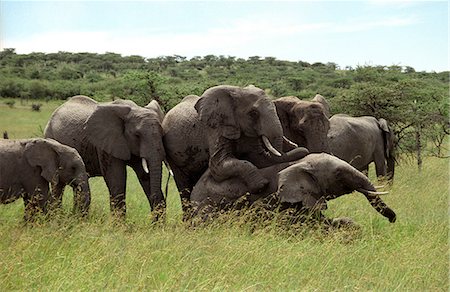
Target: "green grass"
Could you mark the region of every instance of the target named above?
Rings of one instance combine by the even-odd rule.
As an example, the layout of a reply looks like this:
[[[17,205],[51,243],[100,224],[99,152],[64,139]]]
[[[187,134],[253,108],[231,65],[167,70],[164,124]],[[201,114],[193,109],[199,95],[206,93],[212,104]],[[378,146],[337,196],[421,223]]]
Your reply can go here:
[[[113,222],[109,215],[109,201],[105,184],[101,178],[91,179],[92,199],[91,214],[87,220],[79,221],[66,214],[36,226],[23,226],[23,201],[0,206],[0,290],[221,290],[310,290],[327,291],[331,290],[414,291],[449,291],[448,206],[449,178],[449,161],[445,159],[426,158],[422,173],[418,173],[415,165],[403,164],[397,167],[395,182],[390,189],[390,194],[383,197],[386,203],[396,211],[398,218],[396,223],[392,224],[375,212],[361,194],[355,193],[330,202],[326,215],[332,217],[349,216],[361,225],[359,229],[326,231],[309,227],[299,232],[285,231],[270,225],[252,231],[244,219],[219,221],[206,227],[190,228],[181,222],[180,203],[172,180],[168,197],[168,222],[164,225],[153,225],[150,220],[148,203],[133,173],[129,170],[126,223]],[[11,138],[29,137],[38,132],[38,124],[44,126],[56,103],[44,104],[42,112],[34,113],[29,106],[10,108],[0,102],[0,130],[8,129]],[[70,213],[72,195],[67,190],[64,200],[64,211]]]

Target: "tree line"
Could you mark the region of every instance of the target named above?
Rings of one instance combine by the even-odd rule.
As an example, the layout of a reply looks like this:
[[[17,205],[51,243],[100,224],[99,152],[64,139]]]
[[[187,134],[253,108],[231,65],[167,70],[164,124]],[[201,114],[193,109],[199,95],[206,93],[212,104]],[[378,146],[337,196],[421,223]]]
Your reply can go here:
[[[0,54],[0,97],[27,99],[61,99],[80,94],[89,96],[99,101],[105,101],[120,98],[130,99],[141,105],[147,104],[151,99],[156,99],[166,111],[173,107],[185,96],[191,94],[201,95],[207,88],[221,84],[244,86],[252,84],[266,90],[269,95],[275,97],[293,95],[303,99],[310,99],[318,93],[324,96],[330,104],[332,113],[344,113],[356,116],[369,115],[388,120],[397,136],[397,150],[402,153],[415,155],[420,168],[422,155],[446,156],[445,140],[450,131],[449,118],[449,72],[417,72],[414,68],[407,66],[362,66],[341,68],[335,63],[316,63],[285,61],[270,57],[253,56],[245,59],[228,56],[197,56],[189,59],[179,55],[148,58],[137,56],[124,56],[114,53],[97,54],[93,53],[73,53],[69,52],[17,54],[14,49],[4,49]]]

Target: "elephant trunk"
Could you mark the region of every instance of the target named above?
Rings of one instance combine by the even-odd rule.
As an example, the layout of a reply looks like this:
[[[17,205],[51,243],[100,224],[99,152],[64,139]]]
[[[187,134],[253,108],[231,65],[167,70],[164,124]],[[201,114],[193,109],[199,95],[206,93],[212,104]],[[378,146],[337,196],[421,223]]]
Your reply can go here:
[[[396,220],[396,216],[395,212],[384,203],[378,195],[373,195],[365,193],[365,195],[367,199],[375,210],[385,217],[388,218],[389,222],[394,223]]]
[[[306,143],[305,147],[312,153],[330,153],[327,134],[327,131],[322,129],[319,130],[317,129],[314,130],[305,132],[305,137]]]
[[[161,137],[161,131],[160,127],[155,127],[152,132],[150,143],[141,145],[141,165],[145,172],[149,177],[149,182],[150,194],[147,194],[150,205],[153,212],[155,216],[153,217],[156,219],[160,216],[156,214],[165,209],[165,202],[163,194],[161,189],[162,173],[162,164],[165,157],[165,153]]]
[[[262,129],[264,129],[260,134],[263,144],[266,148],[268,150],[273,154],[280,157],[283,150],[283,145],[284,141],[283,134],[283,130],[280,122],[277,117],[274,121],[268,122],[266,121]]]
[[[149,172],[150,180],[150,197],[149,199],[151,206],[155,218],[159,218],[159,213],[164,212],[165,208],[165,200],[161,190],[162,172],[162,165],[163,159],[158,155],[154,155],[148,159],[150,174]]]
[[[389,222],[394,223],[396,220],[396,216],[395,212],[384,203],[379,196],[380,192],[377,192],[374,186],[366,176],[359,171],[348,164],[347,163],[346,170],[341,172],[342,178],[345,183],[349,188],[341,192],[343,194],[353,190],[363,193],[373,208],[379,213],[385,217],[388,218]]]
[[[71,185],[73,189],[74,193],[74,212],[78,212],[81,216],[85,216],[88,214],[90,206],[91,198],[91,194],[87,175],[83,175],[78,179],[74,181]]]

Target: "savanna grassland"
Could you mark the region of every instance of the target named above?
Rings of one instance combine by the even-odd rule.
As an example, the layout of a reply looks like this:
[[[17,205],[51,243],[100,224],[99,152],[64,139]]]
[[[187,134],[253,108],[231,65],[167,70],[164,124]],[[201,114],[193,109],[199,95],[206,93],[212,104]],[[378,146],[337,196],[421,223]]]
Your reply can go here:
[[[110,219],[108,194],[102,178],[91,178],[92,201],[91,212],[87,220],[81,221],[70,216],[72,194],[67,190],[64,199],[64,212],[52,220],[31,226],[23,224],[23,201],[0,206],[0,290],[189,290],[293,290],[432,291],[449,291],[449,199],[449,160],[441,158],[426,157],[420,174],[415,163],[402,160],[396,171],[395,182],[383,200],[397,212],[397,223],[391,224],[373,210],[361,194],[354,193],[330,202],[326,214],[331,217],[347,216],[352,218],[360,225],[360,229],[340,230],[326,230],[316,227],[281,229],[271,222],[254,228],[243,218],[224,219],[205,227],[192,228],[181,222],[181,209],[173,179],[169,184],[167,224],[154,224],[150,222],[148,203],[133,172],[129,172],[127,188],[127,218],[124,224]],[[0,102],[0,130],[7,130],[11,139],[40,136],[50,114],[62,101],[42,102],[41,112],[31,111],[31,103],[16,102],[11,109],[2,98]]]

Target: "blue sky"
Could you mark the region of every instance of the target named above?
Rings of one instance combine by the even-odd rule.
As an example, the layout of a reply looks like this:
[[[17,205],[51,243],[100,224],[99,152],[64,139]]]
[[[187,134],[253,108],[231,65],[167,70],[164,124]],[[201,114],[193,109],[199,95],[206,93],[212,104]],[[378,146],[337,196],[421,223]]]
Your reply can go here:
[[[0,48],[15,48],[17,53],[66,51],[75,52],[113,52],[125,55],[138,55],[149,57],[177,54],[188,58],[210,54],[232,56],[246,58],[250,56],[273,57],[282,60],[314,62],[333,62],[342,67],[364,65],[389,65],[411,66],[420,71],[449,71],[448,41],[449,9],[447,1],[240,1],[83,1],[35,1],[29,2],[0,0]]]

